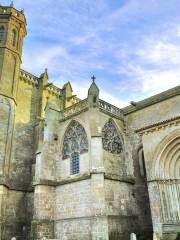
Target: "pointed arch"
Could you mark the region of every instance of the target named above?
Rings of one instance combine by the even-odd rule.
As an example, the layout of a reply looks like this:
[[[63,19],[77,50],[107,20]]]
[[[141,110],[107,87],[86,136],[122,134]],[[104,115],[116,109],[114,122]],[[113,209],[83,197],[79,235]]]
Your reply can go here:
[[[113,154],[120,154],[123,150],[123,143],[122,138],[117,129],[115,122],[114,123],[113,119],[109,119],[105,124],[102,130],[102,137],[103,149]]]
[[[152,180],[157,180],[158,190],[160,198],[160,202],[162,211],[162,219],[164,223],[180,223],[180,207],[179,202],[180,190],[179,192],[180,186],[179,182],[180,178],[180,130],[175,130],[165,137],[158,146],[155,152],[153,159],[153,163],[151,176]]]
[[[153,176],[158,179],[178,179],[180,175],[180,131],[174,131],[160,143],[155,153],[153,161],[152,176]]]
[[[139,166],[140,173],[141,177],[142,177],[146,178],[146,169],[145,164],[144,153],[143,146],[141,143],[137,149],[137,155]]]
[[[75,152],[76,154],[78,153],[79,155],[83,153],[88,152],[88,140],[86,132],[84,128],[80,123],[75,120],[72,120],[67,128],[67,129],[64,136],[62,153],[63,159],[65,159],[70,158]]]
[[[4,26],[0,26],[0,43],[3,42],[5,33],[5,27]]]
[[[12,31],[12,40],[11,38],[12,44],[15,48],[16,47],[17,37],[17,32],[14,28]]]

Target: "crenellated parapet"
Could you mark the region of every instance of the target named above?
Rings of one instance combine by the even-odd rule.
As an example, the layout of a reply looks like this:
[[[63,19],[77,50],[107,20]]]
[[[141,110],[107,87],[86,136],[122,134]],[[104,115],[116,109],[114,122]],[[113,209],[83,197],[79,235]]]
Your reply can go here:
[[[53,84],[52,83],[48,83],[48,84],[44,86],[44,90],[47,90],[49,94],[54,95],[58,97],[62,95],[62,90]]]
[[[20,80],[21,80],[27,83],[37,87],[38,88],[39,81],[40,81],[38,77],[22,69],[21,69],[19,74]],[[44,90],[48,91],[49,94],[59,96],[62,94],[61,91],[61,89],[54,85],[55,84],[49,83],[45,85],[43,89]]]
[[[26,71],[21,69],[20,72],[19,76],[20,80],[21,80],[30,84],[34,86],[38,86],[38,77],[34,76],[34,75],[29,73],[29,72]]]
[[[0,4],[0,14],[4,16],[5,19],[8,15],[12,15],[10,16],[13,17],[24,23],[25,22],[26,24],[26,17],[25,19],[24,11],[22,10],[18,10],[14,8],[13,4],[9,5],[11,6],[1,6]]]

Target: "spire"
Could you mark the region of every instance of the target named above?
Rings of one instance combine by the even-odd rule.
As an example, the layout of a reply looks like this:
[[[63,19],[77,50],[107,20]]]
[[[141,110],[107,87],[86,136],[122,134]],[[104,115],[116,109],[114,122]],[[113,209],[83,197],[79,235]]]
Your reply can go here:
[[[41,74],[40,79],[42,79],[43,85],[46,85],[48,82],[49,77],[48,74],[48,70],[49,69],[45,68],[44,72]]]
[[[15,2],[11,1],[10,7],[14,7],[14,3]]]
[[[92,83],[88,91],[88,95],[94,95],[96,93],[98,96],[99,94],[99,89],[96,84],[95,81],[96,77],[94,75],[90,78],[92,79]]]
[[[97,107],[99,102],[99,89],[96,84],[95,81],[96,77],[94,75],[90,78],[92,79],[92,83],[88,91],[88,96],[89,106],[92,107]]]

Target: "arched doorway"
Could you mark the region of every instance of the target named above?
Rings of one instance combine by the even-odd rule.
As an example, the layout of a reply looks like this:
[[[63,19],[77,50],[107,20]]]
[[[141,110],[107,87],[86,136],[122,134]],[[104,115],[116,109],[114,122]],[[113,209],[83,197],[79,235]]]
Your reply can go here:
[[[178,136],[177,132],[169,137],[162,143],[158,150],[159,150],[156,155],[156,159],[154,159],[154,178],[157,182],[160,196],[162,220],[163,224],[175,224],[180,223],[180,133]]]

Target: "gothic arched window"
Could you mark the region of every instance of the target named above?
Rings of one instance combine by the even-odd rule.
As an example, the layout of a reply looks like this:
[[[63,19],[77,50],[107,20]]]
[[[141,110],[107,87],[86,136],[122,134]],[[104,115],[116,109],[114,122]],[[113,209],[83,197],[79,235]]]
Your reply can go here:
[[[122,141],[120,135],[119,135],[117,130],[112,120],[109,120],[104,126],[102,132],[102,141],[104,150],[105,150],[111,153],[115,154],[119,154],[121,153],[123,148],[122,147]]]
[[[88,151],[88,141],[86,132],[82,125],[77,122],[78,121],[73,120],[70,124],[65,134],[63,145],[63,159],[66,159],[72,157],[72,155],[76,153],[80,154],[84,153]]]
[[[1,26],[0,29],[0,43],[3,42],[4,38],[5,30],[4,26]]]
[[[141,146],[138,150],[138,157],[139,163],[140,173],[142,177],[146,177],[146,175],[145,162],[143,149]]]
[[[16,46],[17,34],[16,30],[14,28],[12,31],[12,45],[15,47]]]

